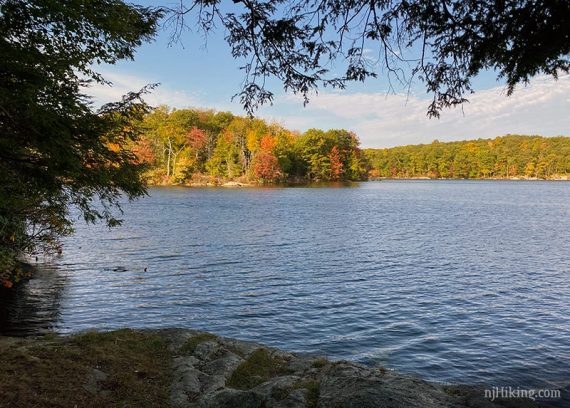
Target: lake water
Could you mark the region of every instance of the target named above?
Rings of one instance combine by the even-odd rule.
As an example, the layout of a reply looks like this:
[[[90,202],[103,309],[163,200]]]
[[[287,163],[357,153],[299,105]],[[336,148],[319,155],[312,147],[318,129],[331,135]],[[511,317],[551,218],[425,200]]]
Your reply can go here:
[[[384,181],[356,184],[351,187],[228,189],[153,188],[149,197],[125,206],[125,226],[114,230],[78,225],[77,234],[66,240],[63,256],[41,266],[42,272],[20,289],[20,296],[2,299],[1,331],[5,334],[33,334],[50,329],[65,333],[91,328],[146,327],[192,327],[242,339],[253,340],[294,351],[323,353],[331,357],[380,364],[439,381],[563,389],[563,396],[568,394],[570,379],[570,182],[429,181]]]

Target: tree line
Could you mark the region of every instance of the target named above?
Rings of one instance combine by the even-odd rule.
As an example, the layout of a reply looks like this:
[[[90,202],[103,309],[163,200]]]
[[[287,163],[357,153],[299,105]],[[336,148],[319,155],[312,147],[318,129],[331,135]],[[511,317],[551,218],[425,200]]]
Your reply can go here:
[[[302,134],[288,130],[279,125],[259,119],[239,116],[227,112],[193,109],[171,109],[163,105],[144,117],[140,125],[143,134],[131,147],[140,162],[146,164],[148,169],[146,174],[150,182],[156,184],[219,184],[230,180],[261,183],[363,180],[367,177],[367,167],[356,134],[345,130],[327,130],[311,129]]]
[[[221,184],[228,181],[264,183],[331,181],[354,181],[378,178],[535,178],[544,179],[564,177],[570,173],[570,138],[513,135],[484,139],[453,142],[440,142],[436,140],[429,144],[410,145],[383,149],[360,149],[358,137],[351,131],[310,129],[303,133],[292,131],[274,123],[268,123],[261,119],[238,116],[231,113],[200,109],[172,109],[162,106],[147,114],[137,126],[142,129],[140,139],[130,147],[140,162],[146,165],[146,178],[152,184]]]
[[[426,177],[433,178],[533,178],[546,179],[564,177],[570,174],[570,137],[552,137],[507,135],[490,139],[483,139],[443,143],[435,140],[430,144],[410,145],[384,149],[365,149],[364,153],[371,177],[404,178]]]

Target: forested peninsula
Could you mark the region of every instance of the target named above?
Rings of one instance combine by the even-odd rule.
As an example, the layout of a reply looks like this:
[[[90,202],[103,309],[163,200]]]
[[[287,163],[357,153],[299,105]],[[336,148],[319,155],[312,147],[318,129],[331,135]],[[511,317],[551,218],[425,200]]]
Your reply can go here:
[[[341,129],[322,130],[310,129],[303,133],[289,130],[278,124],[267,122],[261,119],[238,116],[228,112],[198,109],[172,109],[162,106],[147,114],[139,125],[141,136],[130,147],[139,161],[147,166],[146,177],[150,184],[166,185],[177,184],[198,186],[211,185],[233,185],[318,182],[323,181],[356,181],[384,178],[434,178],[507,179],[568,179],[570,174],[570,138],[510,135],[495,138],[443,143],[436,140],[429,144],[414,145],[380,149],[361,149],[356,133]]]
[[[241,183],[263,183],[321,181],[366,180],[368,172],[365,158],[359,147],[359,141],[354,133],[344,130],[323,130],[312,129],[302,134],[288,130],[277,124],[272,124],[260,119],[237,116],[227,112],[217,112],[210,110],[193,110],[189,109],[171,110],[165,107],[159,107],[145,117],[141,126],[142,135],[132,149],[140,161],[148,165],[147,175],[151,184],[183,184],[198,185],[211,184],[216,185],[231,181]]]

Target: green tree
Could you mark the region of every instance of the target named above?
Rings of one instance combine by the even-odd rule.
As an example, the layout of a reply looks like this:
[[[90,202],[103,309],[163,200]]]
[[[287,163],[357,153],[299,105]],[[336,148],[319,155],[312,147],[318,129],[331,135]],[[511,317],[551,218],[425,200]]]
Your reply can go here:
[[[120,60],[133,58],[135,48],[152,37],[161,12],[130,5],[117,0],[73,0],[60,2],[43,0],[1,0],[0,5],[0,126],[0,280],[10,281],[19,278],[13,274],[18,256],[25,252],[58,249],[60,236],[71,233],[70,205],[77,207],[87,222],[104,221],[110,226],[120,223],[116,216],[120,195],[131,199],[145,194],[142,176],[143,167],[127,147],[140,133],[135,121],[147,112],[147,107],[140,99],[140,93],[130,94],[120,102],[104,106],[100,111],[94,112],[87,97],[80,90],[91,81],[105,82],[93,67],[98,63],[113,64]]]
[[[241,176],[243,171],[240,161],[240,151],[237,146],[233,143],[234,137],[233,133],[229,132],[225,132],[217,138],[216,146],[213,151],[212,156],[206,163],[206,170],[213,176],[224,178],[232,178]]]
[[[367,149],[364,153],[369,163],[371,176],[398,177],[491,178],[531,177],[550,178],[569,175],[568,164],[570,160],[570,137],[549,137],[508,135],[491,140],[482,139],[467,141],[443,143],[437,142],[427,145],[402,146],[389,149]],[[419,165],[423,159],[428,165]]]
[[[330,176],[330,152],[333,146],[329,137],[327,137],[326,132],[318,129],[310,129],[298,139],[299,147],[299,152],[303,161],[305,162],[307,171],[306,174],[307,179],[314,181],[323,180],[328,180]]]

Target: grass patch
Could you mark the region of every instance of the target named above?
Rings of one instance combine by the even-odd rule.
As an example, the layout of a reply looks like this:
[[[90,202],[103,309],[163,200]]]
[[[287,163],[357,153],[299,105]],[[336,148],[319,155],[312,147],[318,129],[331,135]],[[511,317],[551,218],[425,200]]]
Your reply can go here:
[[[325,358],[321,357],[316,359],[312,362],[312,367],[315,368],[321,368],[327,365],[329,361]]]
[[[265,348],[259,348],[252,353],[249,357],[236,368],[227,382],[226,386],[237,389],[245,390],[253,388],[258,385],[263,383],[276,376],[289,373],[291,371],[287,368],[288,363],[285,359],[275,356],[272,352]]]
[[[292,386],[292,390],[299,389],[305,389],[308,391],[307,396],[307,403],[309,408],[313,408],[317,407],[319,397],[320,393],[320,385],[319,381],[315,380],[307,380],[303,381],[299,381]]]
[[[120,330],[111,332],[82,334],[71,337],[53,337],[23,342],[24,348],[20,344],[4,347],[0,350],[0,407],[135,407],[168,407],[169,394],[171,357],[165,341],[159,335],[128,330]],[[95,368],[106,374],[106,378],[97,383],[98,392],[93,394],[83,388]]]
[[[443,389],[444,392],[449,395],[454,396],[459,396],[463,395],[463,393],[459,388],[455,387],[450,387],[444,386]]]
[[[187,341],[182,347],[180,351],[185,354],[193,354],[198,346],[200,344],[204,342],[209,341],[216,339],[215,335],[208,333],[202,333],[195,336],[190,337]]]

